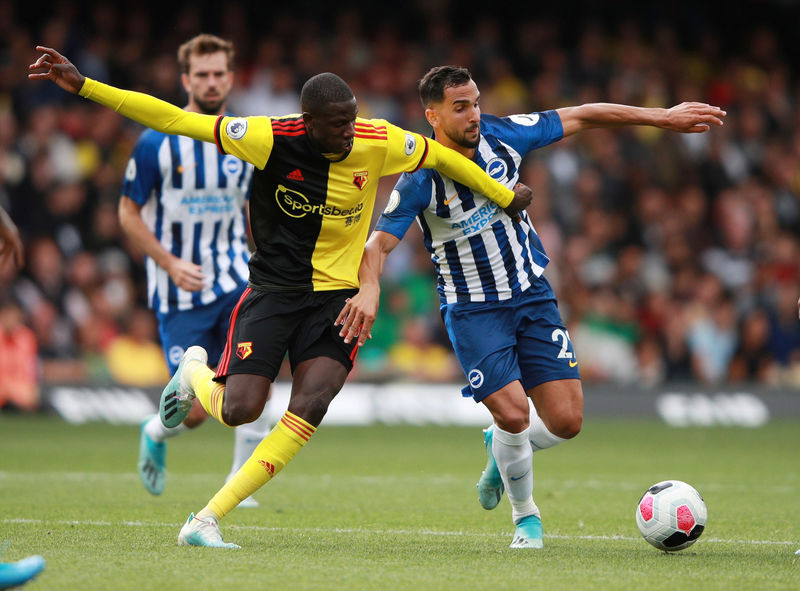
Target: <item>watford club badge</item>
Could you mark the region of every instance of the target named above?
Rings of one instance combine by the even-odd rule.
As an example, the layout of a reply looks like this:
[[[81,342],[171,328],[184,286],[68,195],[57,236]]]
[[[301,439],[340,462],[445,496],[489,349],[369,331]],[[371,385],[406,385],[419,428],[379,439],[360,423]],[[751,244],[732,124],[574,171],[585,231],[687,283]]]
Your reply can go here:
[[[368,171],[361,171],[357,172],[353,172],[353,184],[362,190],[368,181]]]
[[[252,349],[252,342],[241,342],[237,344],[237,349],[236,353],[238,357],[239,357],[243,360],[252,354],[253,350]]]

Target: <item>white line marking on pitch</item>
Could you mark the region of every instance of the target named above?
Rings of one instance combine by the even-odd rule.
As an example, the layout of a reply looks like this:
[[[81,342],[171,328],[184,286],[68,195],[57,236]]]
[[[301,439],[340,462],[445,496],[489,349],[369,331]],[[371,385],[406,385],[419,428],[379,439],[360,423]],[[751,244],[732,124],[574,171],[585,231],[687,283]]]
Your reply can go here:
[[[226,524],[226,528],[237,530],[245,530],[270,532],[285,532],[355,534],[398,535],[450,536],[489,537],[507,537],[507,532],[499,533],[490,533],[455,531],[416,530],[400,529],[385,530],[356,528],[297,528]],[[13,524],[66,525],[80,525],[104,527],[116,527],[120,526],[135,527],[159,527],[178,528],[183,524],[179,523],[128,521],[115,522],[92,520],[62,520],[48,521],[40,519],[14,518],[0,519],[0,523]],[[569,539],[612,541],[638,541],[642,538],[629,536],[615,535],[575,535],[545,534],[544,538],[571,540]],[[703,543],[722,543],[756,545],[796,545],[797,541],[757,540],[741,540],[714,538],[703,538]]]
[[[398,483],[424,483],[428,485],[444,485],[463,482],[465,479],[452,475],[431,476],[421,475],[394,475],[388,476],[352,475],[347,476],[326,474],[320,475],[292,474],[292,480],[296,482],[313,481],[317,487],[321,484],[330,485],[345,483],[396,485]],[[0,470],[0,480],[7,479],[17,481],[23,480],[40,482],[45,479],[73,482],[117,481],[128,482],[138,481],[138,475],[131,472],[120,473],[68,471],[58,472],[20,472]],[[643,493],[645,489],[641,483],[618,481],[607,481],[595,479],[585,480],[566,479],[559,480],[540,477],[537,481],[537,487],[567,490],[576,489],[619,490]],[[739,491],[747,492],[753,489],[748,485],[705,483],[695,483],[702,493]],[[176,473],[169,476],[177,481],[186,482],[217,482],[219,475],[214,473],[196,473],[190,474]],[[760,487],[761,492],[796,495],[797,485],[791,484]]]

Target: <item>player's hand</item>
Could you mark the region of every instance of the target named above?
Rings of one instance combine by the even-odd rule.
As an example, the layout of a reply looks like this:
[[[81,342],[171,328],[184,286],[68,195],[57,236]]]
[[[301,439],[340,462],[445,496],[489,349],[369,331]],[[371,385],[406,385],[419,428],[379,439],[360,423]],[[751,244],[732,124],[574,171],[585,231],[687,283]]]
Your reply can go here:
[[[660,127],[673,131],[685,133],[700,133],[708,131],[711,125],[723,126],[722,118],[726,116],[726,112],[718,107],[698,102],[684,102],[667,110],[666,122]]]
[[[170,264],[167,270],[174,283],[181,289],[192,292],[201,291],[206,285],[206,278],[202,271],[202,267],[189,261],[175,257]]]
[[[517,221],[519,220],[519,212],[523,211],[531,204],[533,197],[532,190],[526,185],[522,183],[517,183],[514,188],[514,200],[503,210],[512,218]]]
[[[345,343],[350,343],[354,337],[358,338],[357,346],[362,346],[368,338],[372,338],[371,329],[377,316],[380,292],[379,287],[362,284],[358,292],[351,298],[347,300],[342,310],[335,321],[335,325],[342,327],[339,334],[343,338]]]
[[[81,74],[73,64],[62,55],[53,49],[37,45],[36,50],[43,53],[34,63],[29,65],[29,69],[32,73],[28,74],[29,79],[36,80],[51,80],[63,89],[71,93],[76,94],[80,91],[85,81],[85,77]]]

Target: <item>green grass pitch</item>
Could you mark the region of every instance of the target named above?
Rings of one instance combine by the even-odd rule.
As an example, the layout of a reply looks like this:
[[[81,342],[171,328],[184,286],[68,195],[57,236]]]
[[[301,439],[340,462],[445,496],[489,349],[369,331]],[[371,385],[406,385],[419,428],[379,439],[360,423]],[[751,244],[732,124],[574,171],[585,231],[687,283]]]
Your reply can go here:
[[[161,497],[151,497],[139,483],[135,470],[139,428],[101,424],[70,426],[54,417],[0,416],[0,541],[9,540],[4,561],[42,553],[48,566],[26,589],[179,590],[223,589],[250,590],[349,589],[518,589],[800,589],[800,491],[800,423],[776,420],[763,429],[721,428],[671,429],[654,420],[587,420],[579,438],[535,455],[535,498],[543,513],[545,548],[539,551],[509,550],[512,528],[507,498],[492,512],[479,507],[474,486],[485,460],[480,429],[448,427],[324,427],[277,478],[256,493],[261,509],[236,509],[222,521],[223,536],[244,546],[235,551],[177,547],[178,528],[192,510],[198,511],[218,488],[229,468],[233,433],[214,423],[169,442],[167,489]],[[675,554],[661,553],[641,539],[633,519],[636,502],[649,485],[669,477],[687,481],[703,494],[709,509],[708,527],[695,546]]]

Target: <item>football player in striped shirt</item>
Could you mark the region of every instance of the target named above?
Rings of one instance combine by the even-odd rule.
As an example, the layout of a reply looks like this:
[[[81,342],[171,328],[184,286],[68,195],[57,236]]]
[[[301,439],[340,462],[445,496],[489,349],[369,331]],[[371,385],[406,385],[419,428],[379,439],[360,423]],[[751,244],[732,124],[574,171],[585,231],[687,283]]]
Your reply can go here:
[[[179,544],[232,548],[239,547],[223,541],[217,522],[241,501],[271,479],[299,452],[315,431],[352,368],[358,349],[356,343],[345,343],[334,322],[346,301],[357,293],[359,267],[370,224],[379,177],[433,167],[501,206],[501,215],[514,216],[531,202],[530,188],[518,183],[513,190],[493,180],[472,161],[432,140],[382,121],[357,118],[358,104],[349,86],[333,73],[322,73],[307,80],[301,92],[302,114],[279,117],[219,117],[190,113],[146,95],[120,90],[83,77],[69,61],[51,48],[37,47],[43,53],[31,67],[30,79],[50,79],[62,88],[105,105],[154,129],[215,143],[222,153],[231,154],[255,165],[250,210],[256,252],[251,260],[249,285],[232,313],[227,342],[216,374],[206,366],[207,354],[201,347],[189,347],[162,396],[160,414],[166,427],[183,421],[195,396],[209,414],[230,427],[250,422],[261,414],[270,386],[287,351],[293,375],[289,405],[286,413],[238,472],[197,515],[191,514],[178,535]]]
[[[533,500],[532,450],[546,449],[578,434],[582,423],[583,396],[575,352],[558,310],[553,290],[542,274],[549,261],[529,216],[523,210],[517,220],[501,215],[493,201],[435,170],[423,170],[401,176],[366,246],[359,274],[361,289],[343,308],[337,320],[347,343],[357,336],[358,345],[367,339],[378,309],[379,278],[386,256],[397,245],[412,222],[417,219],[437,274],[442,316],[468,383],[462,394],[486,405],[495,422],[484,432],[488,463],[478,484],[480,504],[488,510],[497,506],[504,489],[508,492],[515,528],[511,548],[542,548],[542,527],[539,510]],[[510,187],[518,183],[520,163],[527,153],[587,128],[646,125],[687,133],[708,131],[711,125],[722,125],[723,110],[700,103],[684,103],[670,109],[648,109],[610,104],[590,104],[544,112],[498,117],[480,113],[478,89],[467,69],[444,65],[430,70],[420,82],[419,90],[426,116],[438,141],[472,159],[493,178]]]
[[[174,373],[185,350],[194,344],[204,346],[213,360],[219,359],[225,342],[230,314],[247,285],[249,256],[246,211],[253,166],[233,156],[220,154],[212,144],[147,129],[140,138],[126,168],[119,208],[121,226],[133,243],[147,255],[146,264],[148,304],[157,317],[162,345],[170,372]],[[185,111],[217,116],[225,113],[225,103],[233,83],[233,44],[215,36],[202,33],[181,45],[178,52],[182,86],[189,96]],[[143,484],[152,495],[162,494],[165,484],[166,440],[202,423],[208,416],[198,402],[184,422],[172,428],[165,427],[157,413],[142,423],[137,469]],[[231,476],[242,466],[268,432],[266,413],[257,420],[236,428]],[[239,506],[254,507],[259,504],[249,496]]]

